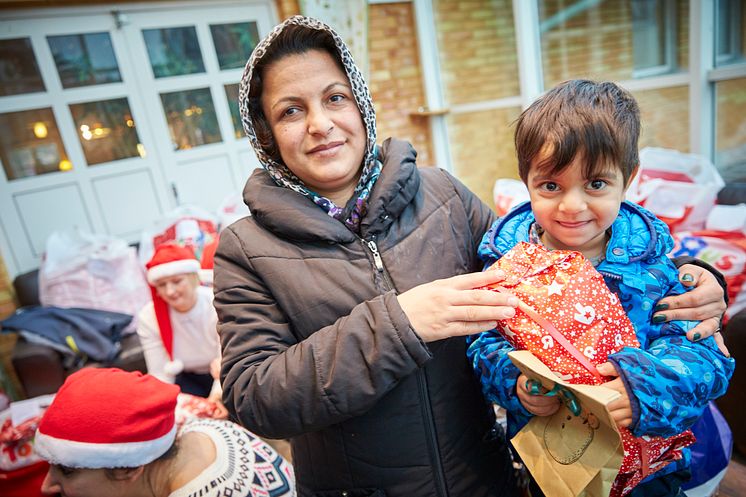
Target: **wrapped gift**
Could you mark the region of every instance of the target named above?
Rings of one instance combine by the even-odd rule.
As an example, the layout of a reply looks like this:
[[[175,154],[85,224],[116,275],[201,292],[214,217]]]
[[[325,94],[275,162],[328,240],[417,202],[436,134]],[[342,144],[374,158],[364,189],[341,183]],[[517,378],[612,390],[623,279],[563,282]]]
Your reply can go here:
[[[517,349],[530,351],[558,377],[570,384],[598,385],[610,380],[601,376],[594,367],[607,361],[608,356],[626,347],[640,347],[634,329],[617,296],[608,289],[602,276],[582,254],[572,251],[548,251],[544,247],[521,242],[508,252],[489,269],[502,270],[506,275],[504,280],[487,288],[519,297],[520,304],[513,318],[499,322],[497,330]],[[652,437],[634,437],[628,430],[619,428],[624,450],[624,459],[610,495],[624,495],[643,479],[671,462],[682,457],[681,449],[693,443],[694,438],[690,431],[670,438]]]

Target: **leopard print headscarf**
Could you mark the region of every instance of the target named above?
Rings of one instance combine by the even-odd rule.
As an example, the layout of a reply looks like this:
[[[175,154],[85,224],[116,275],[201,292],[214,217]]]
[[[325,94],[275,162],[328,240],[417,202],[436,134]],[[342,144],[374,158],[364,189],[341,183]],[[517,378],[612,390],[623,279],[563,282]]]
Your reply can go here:
[[[376,156],[376,142],[375,113],[369,90],[346,45],[333,29],[319,20],[302,16],[294,16],[279,24],[257,45],[247,63],[240,83],[239,96],[239,106],[243,127],[260,162],[278,185],[291,189],[307,197],[333,217],[344,223],[353,231],[358,232],[361,219],[367,208],[367,201],[371,190],[380,173],[382,165]],[[249,105],[249,90],[254,68],[278,35],[289,25],[297,25],[328,32],[333,39],[338,52],[338,57],[350,82],[354,98],[363,120],[367,132],[366,149],[363,160],[361,176],[352,197],[346,206],[337,206],[331,200],[312,191],[283,163],[272,159],[259,143]]]

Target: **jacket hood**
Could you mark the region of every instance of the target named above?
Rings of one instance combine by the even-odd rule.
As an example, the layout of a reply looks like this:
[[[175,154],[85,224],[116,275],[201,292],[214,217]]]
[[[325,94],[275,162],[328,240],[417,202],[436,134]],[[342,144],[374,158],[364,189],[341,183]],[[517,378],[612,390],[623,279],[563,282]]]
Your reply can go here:
[[[666,225],[647,210],[631,202],[625,201],[621,204],[619,213],[611,228],[612,232],[606,251],[605,258],[610,261],[623,264],[637,262],[647,258],[663,256],[673,248],[673,243]],[[529,242],[529,233],[531,225],[535,222],[530,203],[526,202],[518,206],[499,221],[485,234],[479,249],[480,257],[484,260],[493,260],[502,256],[518,241]]]
[[[366,152],[363,161],[365,169],[369,169],[375,161],[375,146],[376,142],[375,113],[368,87],[348,48],[339,35],[328,25],[316,19],[302,16],[293,16],[275,27],[255,48],[245,67],[239,89],[239,106],[243,127],[256,154],[259,161],[277,183],[295,190],[296,185],[303,183],[289,171],[285,164],[273,160],[267,152],[260,144],[256,134],[255,123],[255,116],[251,112],[249,104],[249,91],[254,69],[278,37],[288,26],[295,25],[302,26],[315,30],[325,31],[331,35],[337,50],[336,56],[343,67],[350,83],[356,103],[362,117],[367,134]],[[287,177],[292,178],[296,183],[288,182]],[[366,176],[364,169],[362,177]]]

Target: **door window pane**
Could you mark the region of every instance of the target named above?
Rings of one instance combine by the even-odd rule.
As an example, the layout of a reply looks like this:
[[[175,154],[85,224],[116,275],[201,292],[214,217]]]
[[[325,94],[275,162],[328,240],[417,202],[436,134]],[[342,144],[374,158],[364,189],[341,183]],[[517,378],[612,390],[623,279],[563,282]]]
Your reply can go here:
[[[51,107],[39,109],[0,114],[0,129],[4,130],[0,135],[0,155],[7,179],[11,180],[54,172],[72,170],[72,165],[68,159]]]
[[[520,94],[519,88],[515,34],[511,0],[495,0],[488,2],[466,2],[454,0],[438,0],[433,3],[442,77],[447,100],[451,105],[497,99]],[[396,47],[397,40],[392,38],[391,43]]]
[[[0,96],[11,95],[44,91],[45,87],[41,77],[29,37],[16,39],[0,40]]]
[[[234,129],[234,136],[238,139],[244,137],[244,132],[240,117],[240,112],[238,103],[239,93],[239,84],[231,84],[229,85],[224,85],[224,87],[231,114],[232,121]]]
[[[211,25],[210,28],[219,64],[221,70],[225,69],[240,68],[244,67],[251,53],[258,42],[259,38],[258,30],[256,22],[244,22],[231,24]]]
[[[187,27],[160,29],[150,29],[142,31],[154,76],[156,78],[189,74],[200,73],[205,71],[195,28],[192,26]]]
[[[144,149],[140,143],[127,98],[121,98],[103,101],[98,101],[69,105],[82,147],[88,164],[92,165],[140,156],[144,156]]]
[[[688,24],[689,6],[686,0],[634,0],[607,2],[570,2],[566,0],[539,0],[539,12],[545,88],[550,88],[567,79],[580,78],[617,81],[677,71],[687,67],[688,51]]]
[[[70,88],[122,81],[114,51],[109,33],[103,32],[76,35],[56,36],[48,36],[47,40],[55,62],[63,88]]]
[[[716,94],[716,164],[724,180],[728,183],[737,182],[746,183],[746,121],[743,116],[746,115],[746,78],[717,82],[715,86]]]
[[[167,119],[173,145],[175,150],[184,150],[211,143],[218,142],[222,140],[212,99],[209,88],[191,90],[160,94],[165,115]]]

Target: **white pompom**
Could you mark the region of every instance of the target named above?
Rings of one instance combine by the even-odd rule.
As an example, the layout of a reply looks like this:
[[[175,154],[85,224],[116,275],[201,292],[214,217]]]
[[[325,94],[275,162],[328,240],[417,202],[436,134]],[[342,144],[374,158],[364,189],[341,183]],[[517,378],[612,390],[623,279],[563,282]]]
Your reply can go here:
[[[182,361],[178,359],[173,360],[168,362],[164,365],[164,372],[168,375],[174,377],[181,373],[184,369],[184,365]]]

